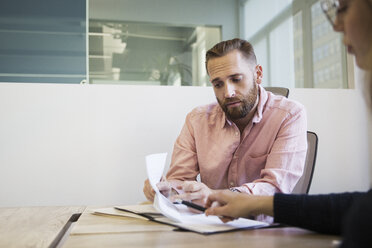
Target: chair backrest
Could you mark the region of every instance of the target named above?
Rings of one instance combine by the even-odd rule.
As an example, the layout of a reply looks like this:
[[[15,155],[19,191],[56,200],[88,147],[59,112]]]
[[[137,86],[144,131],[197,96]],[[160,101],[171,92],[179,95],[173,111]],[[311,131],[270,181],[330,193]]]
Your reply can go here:
[[[284,96],[288,98],[289,93],[289,89],[288,88],[280,87],[264,87],[265,89],[266,90],[271,92],[276,95],[279,95]]]
[[[296,185],[292,193],[299,194],[307,194],[309,191],[311,184],[316,161],[317,151],[318,141],[318,137],[315,132],[307,131],[307,141],[308,145],[306,157],[304,170],[303,174]]]

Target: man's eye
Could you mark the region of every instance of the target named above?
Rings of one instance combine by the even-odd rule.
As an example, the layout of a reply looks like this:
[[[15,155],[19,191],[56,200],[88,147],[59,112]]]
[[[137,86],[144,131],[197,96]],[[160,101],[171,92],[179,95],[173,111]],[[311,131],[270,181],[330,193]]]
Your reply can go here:
[[[240,76],[239,78],[233,78],[232,80],[233,82],[237,82],[241,81],[241,80]]]
[[[215,83],[212,85],[216,88],[219,88],[223,85],[220,83]]]

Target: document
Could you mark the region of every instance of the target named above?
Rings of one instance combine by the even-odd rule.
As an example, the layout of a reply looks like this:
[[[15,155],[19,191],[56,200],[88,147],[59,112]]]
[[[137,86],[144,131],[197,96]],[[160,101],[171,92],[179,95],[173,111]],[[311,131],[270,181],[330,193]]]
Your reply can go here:
[[[95,214],[119,216],[135,218],[146,220],[152,220],[156,218],[156,217],[160,217],[163,215],[155,209],[152,204],[145,204],[143,205],[134,205],[120,206],[104,208],[96,209],[92,212]]]
[[[159,154],[154,154],[146,156],[146,164],[147,174],[151,185],[155,192],[153,207],[168,218],[156,219],[157,221],[165,222],[181,228],[201,233],[206,233],[206,234],[236,229],[249,228],[255,228],[267,226],[269,225],[267,223],[241,218],[224,224],[217,216],[207,216],[204,214],[196,214],[189,211],[187,207],[183,205],[176,205],[169,201],[165,196],[161,194],[156,185],[161,180],[165,164],[167,153],[163,153]]]
[[[203,234],[211,234],[242,229],[254,229],[268,226],[268,223],[242,218],[227,223],[223,223],[217,216],[207,216],[204,214],[197,214],[190,211],[185,205],[179,204],[174,204],[162,194],[161,194],[156,185],[161,180],[165,164],[167,153],[163,153],[159,154],[153,154],[146,157],[146,166],[148,179],[155,192],[154,204],[142,205],[116,206],[115,208],[96,209],[95,214],[105,214],[122,216],[136,218],[145,219],[191,231]]]

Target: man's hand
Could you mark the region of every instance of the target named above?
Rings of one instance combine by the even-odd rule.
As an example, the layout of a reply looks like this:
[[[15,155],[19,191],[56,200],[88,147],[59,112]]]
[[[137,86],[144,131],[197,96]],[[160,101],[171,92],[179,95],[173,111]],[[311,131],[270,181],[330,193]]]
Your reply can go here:
[[[156,184],[159,190],[165,197],[169,197],[170,195],[171,189],[177,187],[178,184],[179,186],[179,182],[178,180],[174,180],[168,181],[163,178],[162,177],[162,181]],[[149,201],[153,202],[155,194],[155,192],[150,184],[148,179],[146,179],[144,183],[143,191],[146,197]]]
[[[273,196],[258,196],[250,195],[243,193],[238,193],[232,192],[228,190],[220,190],[210,195],[206,203],[207,210],[205,211],[206,215],[215,215],[220,216],[221,221],[225,222],[241,217],[248,218],[252,216],[256,216],[262,214],[273,216]]]
[[[178,190],[180,194],[173,197],[172,198],[171,200],[180,199],[188,201],[192,201],[194,203],[199,205],[204,206],[206,202],[208,197],[213,191],[207,186],[203,183],[198,182],[194,181],[186,181],[177,186],[177,190]]]
[[[146,179],[144,183],[144,185],[143,190],[144,194],[149,201],[153,202],[155,194],[155,192],[152,188],[152,187],[149,182],[149,179]]]

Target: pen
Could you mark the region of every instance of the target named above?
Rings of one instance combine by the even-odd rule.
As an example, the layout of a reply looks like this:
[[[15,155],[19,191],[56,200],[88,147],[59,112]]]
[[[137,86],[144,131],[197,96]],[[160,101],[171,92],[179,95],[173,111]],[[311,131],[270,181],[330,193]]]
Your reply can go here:
[[[208,209],[201,206],[191,202],[179,199],[177,199],[172,203],[177,204],[183,204],[191,208],[193,208],[200,211],[205,212],[206,209]]]

